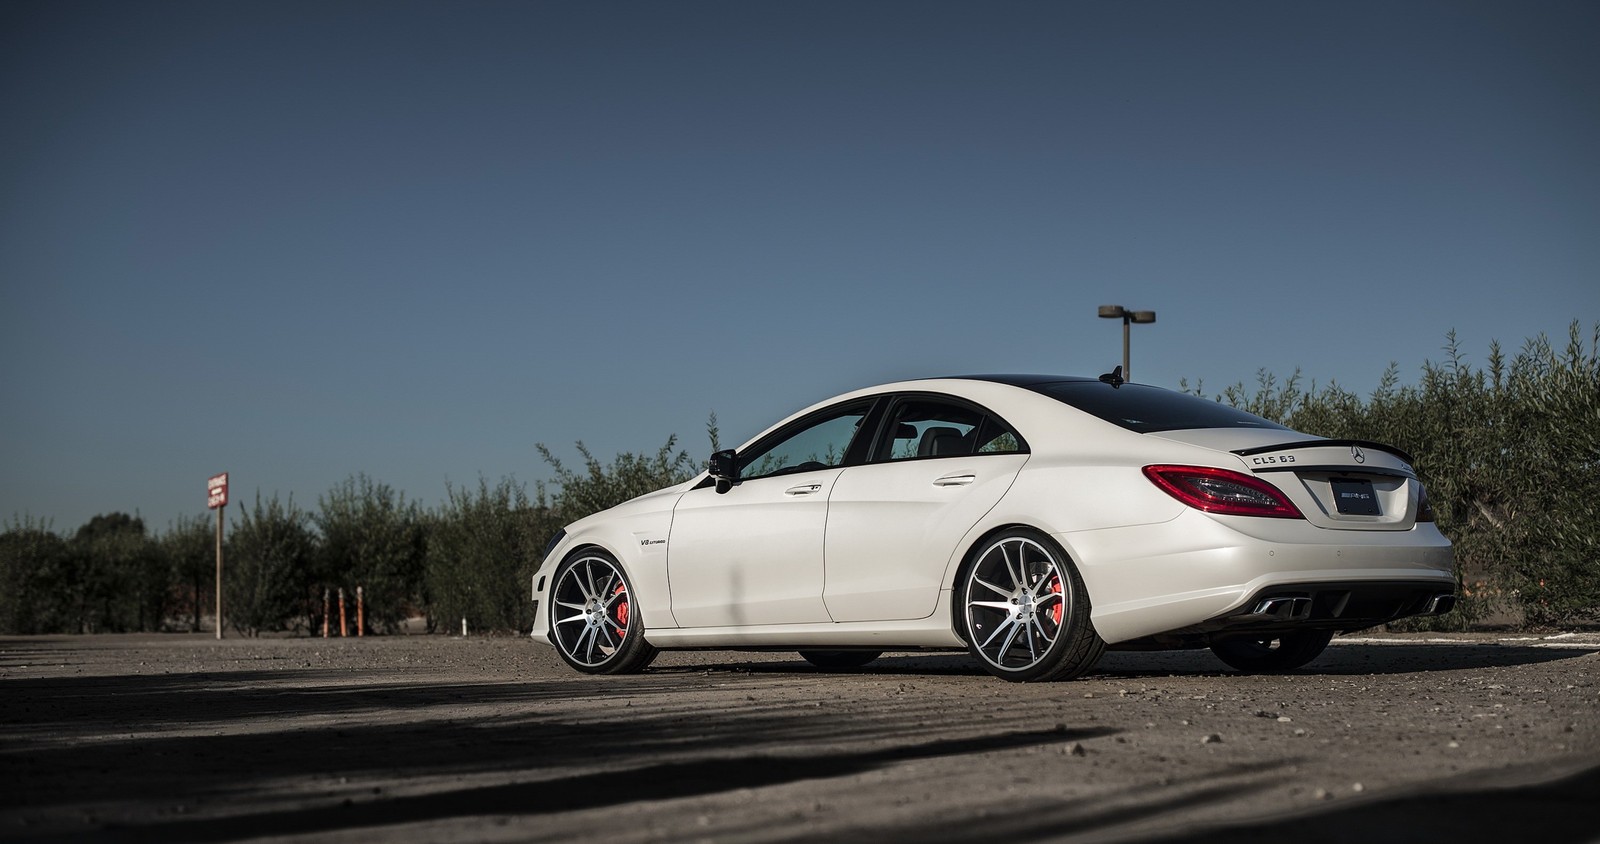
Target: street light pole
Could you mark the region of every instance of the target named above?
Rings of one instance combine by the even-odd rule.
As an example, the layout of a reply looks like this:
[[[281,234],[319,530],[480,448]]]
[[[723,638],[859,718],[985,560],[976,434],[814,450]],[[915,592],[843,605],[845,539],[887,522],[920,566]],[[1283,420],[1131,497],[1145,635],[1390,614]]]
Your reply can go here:
[[[1147,324],[1156,322],[1156,313],[1152,310],[1130,310],[1120,305],[1103,305],[1098,308],[1098,316],[1102,318],[1122,319],[1123,333],[1122,375],[1125,380],[1131,380],[1130,337],[1130,327],[1131,323]]]

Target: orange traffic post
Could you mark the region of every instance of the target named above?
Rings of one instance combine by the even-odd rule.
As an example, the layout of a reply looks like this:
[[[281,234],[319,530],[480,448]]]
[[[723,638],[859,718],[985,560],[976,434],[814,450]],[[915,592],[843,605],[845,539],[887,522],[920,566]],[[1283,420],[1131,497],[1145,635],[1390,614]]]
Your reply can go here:
[[[341,637],[348,637],[346,614],[346,607],[344,591],[341,586],[338,590],[339,613],[340,619],[340,633]]]
[[[356,588],[357,612],[357,637],[364,637],[364,602],[363,587],[358,585]]]
[[[325,587],[324,592],[324,596],[322,626],[322,638],[329,638],[330,630],[331,598],[330,590]]]

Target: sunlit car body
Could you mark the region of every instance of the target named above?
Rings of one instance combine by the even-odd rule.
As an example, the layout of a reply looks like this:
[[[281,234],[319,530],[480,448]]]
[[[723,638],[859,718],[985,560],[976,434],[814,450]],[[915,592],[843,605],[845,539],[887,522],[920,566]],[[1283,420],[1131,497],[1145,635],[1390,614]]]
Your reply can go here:
[[[987,376],[903,381],[848,393],[800,410],[735,451],[713,454],[709,473],[574,522],[559,534],[533,578],[534,639],[552,644],[573,668],[596,674],[640,670],[663,648],[794,649],[819,666],[839,668],[864,664],[886,650],[967,649],[994,675],[1016,681],[1072,677],[1090,668],[1105,648],[1207,648],[1243,671],[1296,668],[1318,655],[1332,636],[1409,616],[1450,611],[1456,587],[1451,546],[1437,529],[1409,457],[1381,444],[1319,439],[1203,398],[1121,381],[1119,373],[1095,379],[1048,376]]]

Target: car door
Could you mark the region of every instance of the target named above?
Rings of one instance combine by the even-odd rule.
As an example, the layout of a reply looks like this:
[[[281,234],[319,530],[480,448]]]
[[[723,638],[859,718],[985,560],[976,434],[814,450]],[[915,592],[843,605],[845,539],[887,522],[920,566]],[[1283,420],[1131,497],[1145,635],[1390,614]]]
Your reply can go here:
[[[824,622],[830,620],[822,598],[824,537],[829,496],[843,471],[841,467],[873,404],[871,399],[850,402],[812,414],[775,432],[739,455],[741,481],[721,495],[710,485],[685,492],[676,505],[669,534],[667,568],[674,619],[682,627],[712,627]]]
[[[950,397],[915,395],[899,398],[890,408],[869,464],[849,467],[834,483],[829,503],[824,566],[824,602],[832,619],[841,622],[924,618],[935,610],[949,560],[966,534],[1005,494],[1028,458],[1025,444],[1010,425],[985,409]]]

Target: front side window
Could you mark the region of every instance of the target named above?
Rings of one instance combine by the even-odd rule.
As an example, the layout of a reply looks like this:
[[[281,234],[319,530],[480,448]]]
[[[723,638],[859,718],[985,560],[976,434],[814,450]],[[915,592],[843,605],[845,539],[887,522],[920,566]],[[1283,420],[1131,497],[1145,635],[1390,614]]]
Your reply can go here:
[[[740,455],[740,478],[747,479],[832,468],[842,464],[872,405],[871,399],[832,409],[803,421],[798,429],[779,433],[777,441],[768,444],[758,443],[751,452]]]

